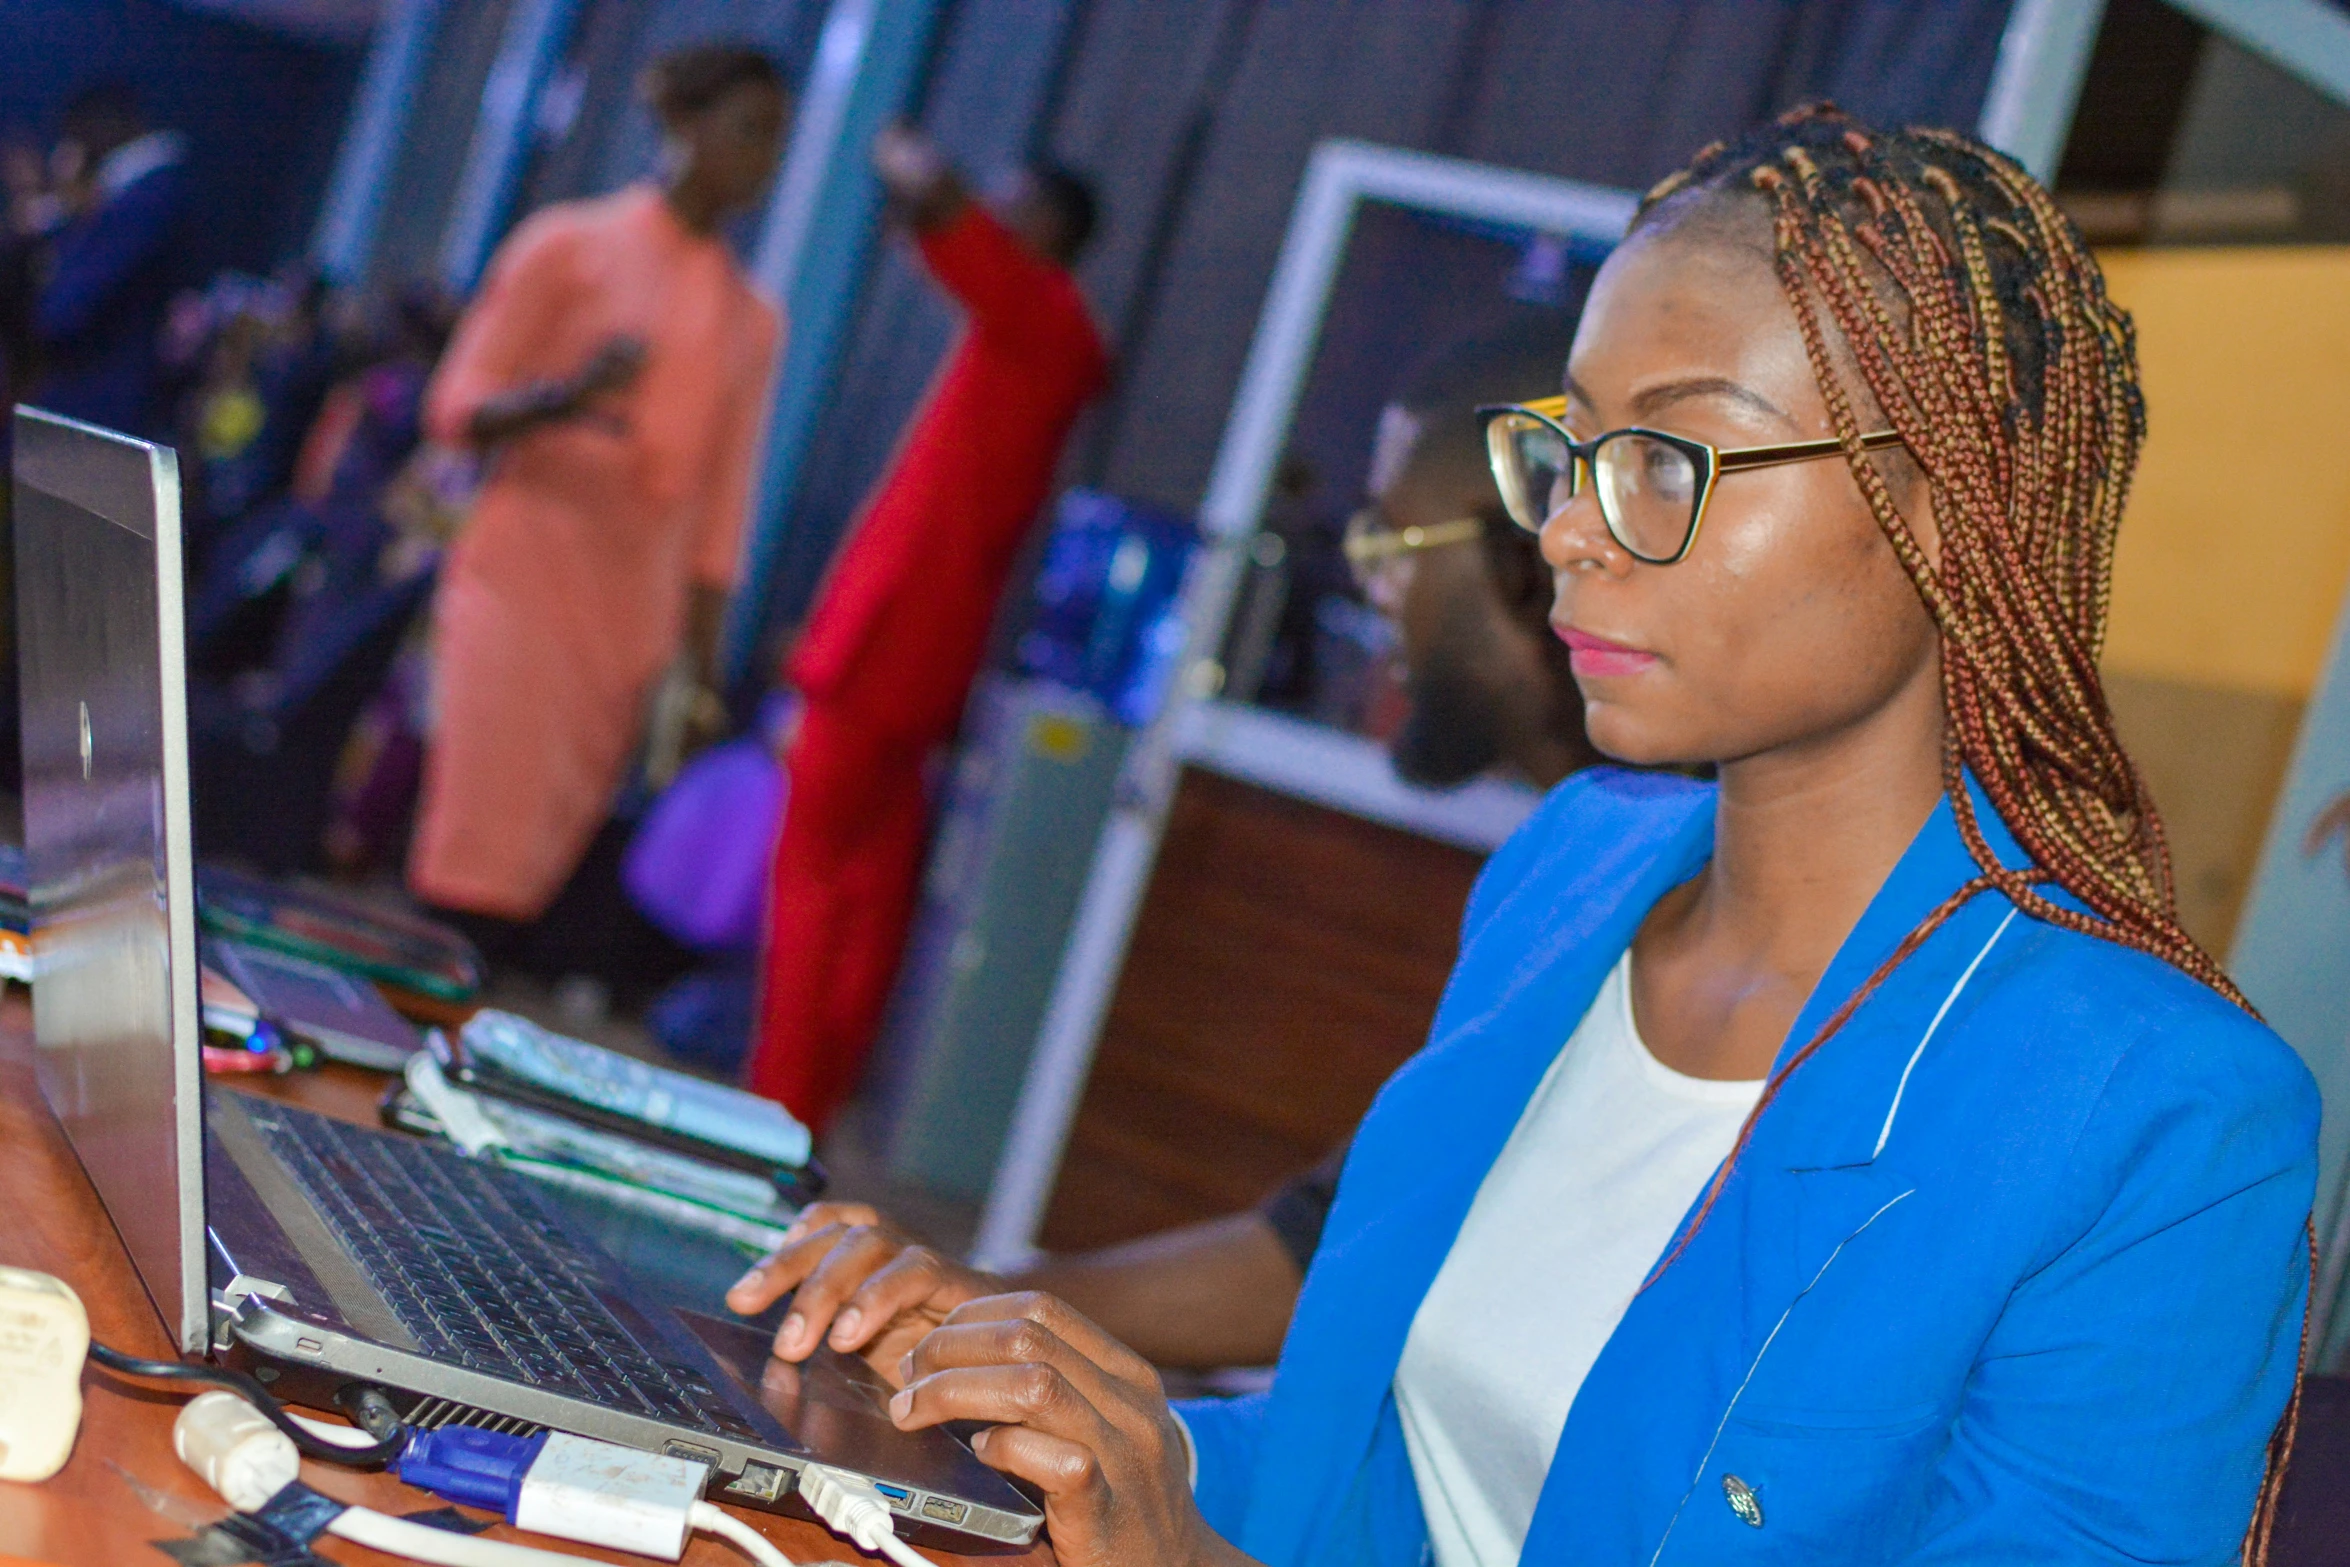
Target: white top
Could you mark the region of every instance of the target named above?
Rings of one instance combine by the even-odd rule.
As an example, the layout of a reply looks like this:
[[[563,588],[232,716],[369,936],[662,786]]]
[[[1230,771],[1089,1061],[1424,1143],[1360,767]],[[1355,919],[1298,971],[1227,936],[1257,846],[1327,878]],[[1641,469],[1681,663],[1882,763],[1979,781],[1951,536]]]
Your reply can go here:
[[[1659,1063],[1640,1040],[1633,1015],[1628,951],[1546,1073],[1475,1198],[1460,1233],[1414,1319],[1393,1388],[1437,1567],[1505,1567],[1518,1561],[1570,1406],[1587,1373],[1681,1221],[1731,1147],[1763,1084],[1690,1078]]]

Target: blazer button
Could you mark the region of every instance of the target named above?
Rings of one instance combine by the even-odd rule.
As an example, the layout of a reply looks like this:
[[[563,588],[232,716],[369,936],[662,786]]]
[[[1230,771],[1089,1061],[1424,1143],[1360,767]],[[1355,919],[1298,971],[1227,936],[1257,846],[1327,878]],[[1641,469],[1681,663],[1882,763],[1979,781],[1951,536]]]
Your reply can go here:
[[[1724,1474],[1722,1487],[1728,1506],[1737,1518],[1751,1527],[1760,1528],[1764,1521],[1762,1508],[1757,1493],[1748,1483],[1735,1474]]]

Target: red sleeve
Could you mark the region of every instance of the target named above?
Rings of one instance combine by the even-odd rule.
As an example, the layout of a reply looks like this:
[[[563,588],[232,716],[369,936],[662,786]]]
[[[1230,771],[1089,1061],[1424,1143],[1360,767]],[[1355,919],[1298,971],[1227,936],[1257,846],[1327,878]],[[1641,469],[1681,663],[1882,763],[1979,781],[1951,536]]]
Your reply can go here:
[[[953,219],[918,234],[917,241],[928,266],[941,285],[969,310],[974,328],[980,332],[1023,334],[1047,325],[1071,289],[1067,271],[1030,250],[980,203],[967,200]]]
[[[520,367],[570,309],[577,287],[572,259],[576,236],[552,211],[526,222],[500,247],[475,298],[462,317],[427,391],[424,426],[433,439],[450,445],[465,444],[472,417],[489,398],[513,388],[523,379]]]

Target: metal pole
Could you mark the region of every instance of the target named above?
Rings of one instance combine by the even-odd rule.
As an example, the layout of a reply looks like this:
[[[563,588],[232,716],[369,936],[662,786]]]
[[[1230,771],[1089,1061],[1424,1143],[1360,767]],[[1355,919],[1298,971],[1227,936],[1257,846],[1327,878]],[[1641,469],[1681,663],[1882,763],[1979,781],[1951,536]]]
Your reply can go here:
[[[2016,0],[2001,41],[1977,130],[1982,140],[2012,156],[2040,181],[2052,184],[2070,131],[2078,98],[2102,20],[2103,0]]]
[[[2338,103],[2350,103],[2350,16],[2322,0],[2171,0],[2172,5]]]
[[[517,0],[484,87],[481,106],[438,257],[441,283],[459,297],[470,292],[487,263],[520,180],[528,151],[531,115],[539,90],[562,56],[580,0]]]
[[[444,7],[444,0],[392,0],[376,31],[355,94],[354,104],[310,249],[313,264],[328,281],[344,285],[362,280],[372,257],[381,215],[417,92]]]

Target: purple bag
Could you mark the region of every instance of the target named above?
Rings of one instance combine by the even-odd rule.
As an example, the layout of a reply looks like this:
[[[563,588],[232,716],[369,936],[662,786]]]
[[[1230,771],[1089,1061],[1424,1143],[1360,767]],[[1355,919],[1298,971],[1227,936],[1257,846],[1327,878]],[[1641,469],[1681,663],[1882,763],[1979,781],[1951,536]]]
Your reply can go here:
[[[774,840],[787,789],[783,772],[764,733],[756,732],[706,750],[692,759],[651,806],[622,859],[621,876],[625,890],[649,920],[678,943],[702,951],[749,950],[757,945]]]

